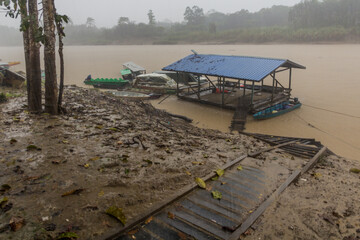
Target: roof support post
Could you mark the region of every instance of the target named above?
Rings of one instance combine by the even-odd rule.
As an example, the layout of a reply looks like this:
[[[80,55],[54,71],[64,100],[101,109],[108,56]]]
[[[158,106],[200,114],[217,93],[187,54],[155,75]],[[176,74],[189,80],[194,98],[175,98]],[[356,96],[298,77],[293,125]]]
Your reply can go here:
[[[290,68],[289,71],[289,93],[291,91],[291,87],[292,73],[292,68]]]
[[[275,72],[273,72],[273,78],[272,89],[272,93],[271,102],[273,102],[274,96],[274,92],[275,78]]]
[[[222,106],[224,106],[225,105],[224,100],[225,85],[225,77],[223,77],[222,86]]]
[[[251,105],[253,105],[254,91],[255,81],[252,81],[252,87],[251,100]]]
[[[177,92],[176,93],[178,97],[179,95],[179,72],[176,72],[178,81],[177,82]]]
[[[243,94],[243,98],[245,96],[246,88],[246,80],[244,80]]]
[[[201,96],[200,98],[200,81],[198,79],[198,98],[200,101]]]
[[[207,79],[209,83],[209,88],[211,84],[214,88],[215,90],[216,88],[216,87],[212,81],[211,81],[207,75],[204,76],[207,78]]]

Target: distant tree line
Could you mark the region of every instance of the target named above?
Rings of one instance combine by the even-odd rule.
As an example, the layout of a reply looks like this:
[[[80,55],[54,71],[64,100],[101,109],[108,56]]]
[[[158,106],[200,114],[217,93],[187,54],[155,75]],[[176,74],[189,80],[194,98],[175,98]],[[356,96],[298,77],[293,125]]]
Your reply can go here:
[[[184,12],[184,21],[176,23],[158,22],[152,10],[148,12],[148,23],[136,23],[124,16],[119,17],[117,25],[111,28],[97,28],[94,20],[90,18],[82,25],[69,24],[66,28],[66,44],[170,44],[193,43],[254,43],[277,42],[330,42],[343,41],[360,42],[360,0],[305,0],[292,7],[282,6],[274,6],[270,8],[265,8],[253,13],[246,10],[242,10],[228,14],[221,13],[213,10],[206,13],[198,6],[187,7]]]

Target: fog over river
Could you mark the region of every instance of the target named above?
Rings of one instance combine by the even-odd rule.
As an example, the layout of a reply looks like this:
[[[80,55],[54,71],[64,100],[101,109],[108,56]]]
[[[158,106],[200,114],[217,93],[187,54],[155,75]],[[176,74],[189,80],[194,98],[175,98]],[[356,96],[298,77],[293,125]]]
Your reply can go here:
[[[298,97],[304,105],[300,109],[275,118],[263,121],[255,121],[249,116],[245,131],[276,135],[313,138],[320,141],[338,155],[354,159],[360,160],[360,45],[181,45],[161,46],[144,45],[140,46],[65,46],[65,78],[66,84],[74,84],[84,87],[83,80],[89,73],[94,77],[120,77],[120,70],[123,62],[132,61],[146,68],[148,72],[158,70],[190,54],[192,49],[203,54],[242,55],[289,59],[308,68],[305,70],[293,70],[292,95]],[[218,108],[177,100],[174,96],[159,104],[159,100],[152,102],[155,107],[165,109],[170,112],[185,115],[194,119],[194,124],[200,127],[229,131],[229,126],[233,115],[233,111],[223,110]],[[23,51],[22,47],[0,47],[0,58],[4,61],[22,61],[21,65],[14,67],[15,70],[25,70]],[[286,76],[283,82],[287,85]]]

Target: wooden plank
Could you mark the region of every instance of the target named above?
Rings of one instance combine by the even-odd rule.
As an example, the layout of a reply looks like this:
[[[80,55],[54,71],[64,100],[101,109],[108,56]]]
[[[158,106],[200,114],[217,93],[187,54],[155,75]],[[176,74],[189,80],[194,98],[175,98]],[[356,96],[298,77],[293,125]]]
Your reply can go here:
[[[327,149],[328,148],[324,147],[309,161],[301,171],[301,175],[302,174],[306,173],[309,169],[313,167],[324,153],[325,153]]]
[[[102,239],[111,240],[111,239],[115,239],[119,236],[120,236],[127,231],[131,229],[137,225],[143,222],[148,218],[159,212],[166,207],[171,204],[178,200],[198,187],[199,186],[195,183],[192,184],[186,187],[181,191],[169,199],[162,202],[149,209],[146,213],[136,218],[135,219],[135,220],[131,222],[126,224],[122,229],[118,230],[113,230],[106,234]],[[246,158],[248,154],[245,154],[234,160],[222,166],[221,168],[225,170],[230,167],[240,162]],[[202,180],[207,181],[216,176],[216,173],[210,173]]]
[[[286,188],[288,186],[301,174],[301,170],[296,170],[276,191],[265,201],[254,211],[240,227],[236,231],[232,233],[228,240],[237,240],[257,219],[267,208],[270,204],[274,202],[275,200]]]
[[[250,207],[250,204],[247,203],[236,198],[231,197],[227,197],[229,196],[223,194],[221,201],[199,194],[199,190],[194,194],[194,198],[196,198],[203,201],[207,201],[220,206],[221,207],[226,209],[229,211],[236,213],[240,215],[247,212],[247,211]],[[193,200],[191,196],[189,199]]]
[[[175,218],[173,219],[168,218],[168,217],[165,213],[161,213],[158,217],[157,215],[158,219],[159,219],[169,225],[176,229],[189,235],[190,236],[194,237],[199,240],[215,240],[219,238],[216,238],[209,233],[205,233],[198,229],[194,226],[188,223],[186,223],[180,220]]]
[[[183,199],[179,204],[190,212],[209,220],[215,222],[221,226],[234,227],[238,226],[239,223],[238,220],[234,221],[230,219],[223,215],[213,211],[211,209],[198,205],[187,199]]]
[[[261,153],[270,151],[274,149],[282,147],[296,142],[297,141],[292,141],[290,142],[289,142],[281,144],[265,149],[258,151],[257,152],[248,154],[250,157],[255,157],[261,154]]]
[[[235,222],[239,221],[238,217],[239,217],[239,214],[235,213],[235,211],[232,211],[219,204],[221,201],[217,201],[219,202],[216,204],[210,201],[206,201],[208,200],[197,198],[192,196],[188,198],[190,200],[196,204],[200,206],[206,207],[223,215]],[[241,222],[237,222],[239,223]]]
[[[326,152],[327,148],[323,147],[305,166],[302,170],[297,170],[275,191],[266,201],[262,203],[258,209],[250,215],[248,219],[227,239],[230,240],[236,240],[249,228],[266,209],[273,202],[274,202],[277,197],[294,181],[301,175],[308,171],[311,168],[315,165],[322,155]]]
[[[231,235],[229,233],[222,230],[222,227],[215,223],[210,221],[208,221],[202,218],[191,214],[186,212],[187,211],[178,211],[174,209],[169,210],[173,213],[174,213],[176,218],[179,218],[184,220],[206,231],[211,233],[218,237],[225,239]]]

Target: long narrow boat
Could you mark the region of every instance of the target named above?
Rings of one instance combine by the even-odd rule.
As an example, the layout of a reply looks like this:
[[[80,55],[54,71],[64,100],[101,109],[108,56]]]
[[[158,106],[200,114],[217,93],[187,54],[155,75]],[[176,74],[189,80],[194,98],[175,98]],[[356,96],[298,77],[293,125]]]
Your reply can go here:
[[[129,81],[121,78],[99,78],[93,79],[88,77],[88,78],[84,80],[84,83],[87,85],[91,85],[97,88],[116,89],[125,87],[125,86],[129,85]]]
[[[301,107],[302,104],[296,99],[293,101],[288,101],[277,104],[264,110],[258,112],[253,115],[254,119],[260,120],[267,119],[281,115]]]

